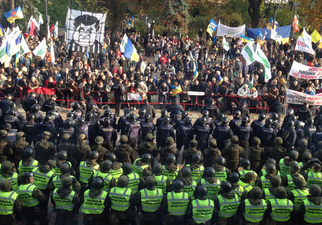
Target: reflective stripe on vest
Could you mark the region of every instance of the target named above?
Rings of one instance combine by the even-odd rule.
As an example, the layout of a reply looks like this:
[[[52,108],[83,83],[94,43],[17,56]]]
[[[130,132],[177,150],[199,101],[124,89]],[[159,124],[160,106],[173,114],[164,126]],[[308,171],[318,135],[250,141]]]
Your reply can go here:
[[[223,170],[219,171],[215,171],[215,177],[222,182],[223,181],[227,181],[227,172],[225,167],[224,166]]]
[[[248,192],[253,189],[253,186],[252,185],[248,183],[244,183],[244,182],[240,180],[239,179],[238,184],[243,187],[244,191]]]
[[[146,212],[153,212],[157,211],[160,207],[162,202],[163,197],[163,193],[161,189],[156,188],[153,190],[149,190],[145,188],[146,189],[144,189],[140,191],[141,195],[142,210]]]
[[[309,173],[308,171],[308,176],[307,181],[308,185],[315,184],[319,185],[320,187],[322,184],[322,172],[316,172],[310,171]]]
[[[276,199],[271,199],[267,200],[270,201],[272,208],[271,216],[272,220],[279,222],[285,222],[289,220],[291,211],[293,211],[293,204],[290,200],[286,199],[278,199],[274,198]]]
[[[80,164],[79,169],[79,173],[80,177],[79,179],[82,183],[87,184],[89,179],[93,174],[99,170],[99,166],[98,163],[95,167],[91,167],[87,166],[87,165],[86,161],[82,161]]]
[[[33,197],[32,198],[32,194],[36,186],[32,184],[24,184],[19,186],[17,192],[19,196],[19,199],[24,203],[22,204],[26,207],[30,207],[37,206],[39,203],[37,199]]]
[[[189,197],[187,193],[183,192],[178,193],[174,192],[169,192],[168,194],[167,192],[167,197],[168,211],[170,215],[174,215],[178,216],[185,215],[188,205],[189,201]]]
[[[242,186],[238,185],[237,188],[232,190],[233,193],[237,194],[237,195],[239,198],[240,200],[244,192],[244,188]]]
[[[303,202],[305,207],[304,220],[305,222],[313,224],[322,223],[322,216],[321,218],[322,210],[322,204],[318,205],[315,204],[311,202],[307,199],[306,198]]]
[[[192,165],[188,164],[187,163],[186,167],[190,167],[191,169],[191,177],[196,183],[200,182],[200,181],[202,178],[204,171],[205,167],[204,169],[204,165],[203,167],[201,164],[199,168],[194,168],[190,166]]]
[[[162,174],[166,176],[170,182],[171,184],[173,180],[178,176],[179,168],[178,166],[177,169],[177,170],[173,172],[169,172],[165,167],[164,165],[163,167]]]
[[[197,185],[197,184],[196,182],[192,180],[192,184],[188,185],[184,185],[184,189],[183,187],[182,191],[188,194],[190,199],[192,197],[194,192]]]
[[[235,193],[235,197],[232,199],[230,199],[222,197],[222,195],[218,195],[218,200],[220,205],[220,209],[218,213],[219,215],[219,217],[224,218],[224,219],[229,218],[235,215],[237,211],[238,207],[240,203],[240,201],[237,195]]]
[[[84,202],[81,208],[81,212],[84,214],[100,214],[104,211],[105,207],[104,203],[107,196],[107,192],[103,190],[102,189],[100,195],[94,198],[89,196],[89,190],[86,190],[84,194]]]
[[[264,218],[264,214],[267,208],[267,203],[263,200],[261,200],[261,204],[259,205],[254,205],[250,203],[249,199],[246,199],[245,202],[245,212],[243,213],[245,220],[251,222],[256,223],[260,222]]]
[[[217,195],[219,191],[220,187],[220,182],[217,178],[215,183],[210,183],[206,180],[203,177],[200,182],[202,186],[203,184],[207,189],[207,197],[213,199],[214,201],[214,199]]]
[[[26,172],[32,172],[32,170],[36,167],[38,167],[38,161],[33,159],[29,165],[27,166],[22,165],[22,159],[19,163],[19,167],[18,168],[19,174],[22,174]]]
[[[130,207],[130,203],[131,189],[129,188],[125,188],[116,187],[112,188],[109,194],[111,201],[112,205],[111,206],[112,209],[118,211],[125,211]]]
[[[196,199],[192,201],[192,210],[193,218],[196,223],[205,223],[211,220],[213,214],[214,208],[214,203],[212,200],[208,199],[203,200],[197,199]]]
[[[4,177],[0,175],[0,183],[4,180],[11,180],[12,182],[12,188],[13,190],[17,190],[19,186],[18,183],[18,175],[15,171],[12,176],[7,178]]]
[[[289,191],[290,191],[294,190],[295,186],[293,182],[293,177],[289,174],[286,175],[288,184],[286,185],[289,185],[285,188]]]
[[[287,176],[285,175],[290,174],[290,166],[286,166],[285,161],[284,163],[284,159],[281,159],[279,163],[280,172],[282,176]]]
[[[9,215],[13,214],[13,212],[14,204],[18,196],[17,192],[11,191],[8,192],[0,191],[0,215]]]
[[[260,176],[262,177],[259,179],[261,179],[261,183],[262,189],[269,188],[271,186],[270,182],[271,181],[264,176]]]
[[[295,210],[299,210],[301,205],[302,205],[304,199],[305,200],[309,194],[309,192],[307,189],[301,190],[299,189],[295,189],[291,191],[293,193],[294,197],[294,206]]]
[[[145,165],[141,166],[137,165],[138,160],[141,160],[141,158],[139,158],[135,160],[132,167],[133,167],[133,171],[139,175],[141,177],[143,177],[143,173],[144,169],[148,168],[149,166],[150,165]]]
[[[72,211],[74,207],[73,200],[75,193],[74,191],[71,191],[69,195],[67,197],[63,198],[61,198],[57,192],[58,188],[56,188],[53,193],[53,198],[55,202],[55,207],[56,209],[60,209],[70,211]]]
[[[32,170],[32,172],[34,176],[34,183],[33,183],[38,189],[43,190],[47,189],[50,179],[54,174],[52,171],[50,171],[46,173],[39,172],[39,168],[36,168]]]
[[[96,174],[95,172],[93,177],[101,177],[103,180],[103,190],[108,191],[110,190],[110,183],[113,178],[111,174],[109,173],[104,173],[100,171],[97,171]]]
[[[276,197],[272,194],[268,188],[265,188],[264,190],[265,196],[265,198],[266,200],[271,199]]]
[[[152,175],[155,177],[157,185],[156,183],[155,187],[160,189],[164,192],[166,191],[167,183],[168,178],[164,175]]]
[[[126,186],[131,189],[133,194],[138,192],[138,189],[140,181],[140,177],[139,175],[135,173],[132,173],[127,175],[129,179],[129,184]]]

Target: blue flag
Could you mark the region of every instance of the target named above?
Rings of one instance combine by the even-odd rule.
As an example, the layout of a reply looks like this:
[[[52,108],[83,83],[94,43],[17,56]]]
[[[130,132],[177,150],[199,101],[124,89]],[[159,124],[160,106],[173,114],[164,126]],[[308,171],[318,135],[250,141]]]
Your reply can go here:
[[[257,35],[257,39],[259,39],[263,40],[264,38],[264,37],[260,29],[258,27]]]
[[[214,20],[213,18],[212,18],[209,23],[209,24],[207,28],[207,32],[210,34],[211,38],[214,31],[215,33],[216,28],[217,30],[218,25]]]

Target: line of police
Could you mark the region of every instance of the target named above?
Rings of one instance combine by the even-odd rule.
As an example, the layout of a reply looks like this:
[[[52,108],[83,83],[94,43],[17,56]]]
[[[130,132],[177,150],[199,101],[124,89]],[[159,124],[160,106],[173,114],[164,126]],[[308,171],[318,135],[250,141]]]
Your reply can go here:
[[[321,189],[322,181],[321,164],[322,146],[320,141],[322,120],[320,114],[315,117],[314,126],[312,117],[298,116],[298,121],[293,111],[289,110],[281,129],[278,120],[278,115],[274,114],[265,120],[265,115],[261,114],[250,126],[248,117],[242,112],[236,111],[232,121],[220,113],[214,121],[207,110],[203,110],[202,115],[192,126],[191,119],[186,112],[182,112],[181,120],[177,113],[170,114],[171,120],[163,109],[161,117],[157,119],[157,147],[153,141],[153,111],[148,104],[144,104],[139,113],[138,119],[126,108],[124,116],[119,119],[118,123],[108,107],[105,108],[104,115],[100,116],[99,111],[92,103],[86,109],[79,103],[73,105],[73,112],[68,113],[67,119],[63,121],[55,104],[49,105],[44,119],[39,112],[39,106],[33,104],[27,112],[27,122],[20,122],[14,103],[8,101],[9,107],[5,112],[2,108],[2,125],[5,129],[0,131],[1,184],[0,189],[0,224],[11,224],[21,220],[24,215],[27,224],[32,224],[37,219],[42,225],[47,223],[47,207],[50,196],[56,212],[56,224],[74,224],[76,216],[80,211],[86,224],[135,224],[138,219],[141,224],[153,223],[176,224],[233,224],[239,221],[245,224],[287,224],[291,223],[320,224],[322,208]],[[183,158],[185,166],[180,170],[177,163],[182,146],[184,146]],[[115,147],[118,128],[121,132],[120,144]],[[160,152],[160,163],[153,163]],[[175,106],[169,112],[178,111],[179,107]],[[173,145],[176,138],[179,150]],[[238,172],[238,167],[241,163],[242,170]],[[1,107],[5,103],[6,99],[1,102]],[[301,124],[300,118],[306,122]]]

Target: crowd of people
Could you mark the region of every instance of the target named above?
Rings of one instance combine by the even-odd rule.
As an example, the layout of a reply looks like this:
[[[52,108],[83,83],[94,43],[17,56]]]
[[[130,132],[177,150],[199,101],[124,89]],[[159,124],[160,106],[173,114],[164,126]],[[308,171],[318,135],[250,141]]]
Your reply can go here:
[[[119,34],[106,35],[103,53],[98,55],[67,51],[65,45],[55,41],[56,62],[51,64],[49,56],[42,60],[33,58],[32,54],[27,54],[20,58],[17,67],[0,68],[1,93],[4,97],[0,103],[0,161],[1,165],[0,186],[0,224],[16,224],[24,220],[27,225],[35,223],[47,224],[49,220],[48,207],[52,202],[56,215],[55,224],[76,224],[81,221],[85,224],[216,224],[322,224],[322,171],[322,107],[312,116],[310,105],[304,104],[294,110],[290,107],[286,109],[284,103],[286,87],[311,94],[320,92],[319,81],[299,80],[288,76],[292,60],[320,67],[319,49],[315,57],[294,51],[294,44],[277,44],[269,41],[261,47],[268,53],[272,69],[272,77],[266,84],[263,65],[257,63],[245,67],[240,53],[244,44],[237,37],[231,40],[230,49],[219,63],[220,48],[200,30],[194,41],[187,37],[143,37],[139,34],[129,35],[137,49],[143,49],[139,62],[134,64],[123,57],[119,49],[121,41]],[[270,114],[260,113],[257,119],[251,120],[249,108],[254,109],[261,107],[258,95],[269,108]],[[59,112],[66,98],[70,98],[73,102],[65,119]],[[140,93],[140,100],[133,100],[130,105],[121,104],[129,100],[125,92]],[[202,116],[194,121],[183,107],[184,102],[187,110],[199,110]],[[56,94],[43,95],[36,92],[39,87],[56,90]],[[161,103],[161,116],[157,118],[153,100]],[[188,91],[205,92],[204,96],[191,97]],[[16,105],[20,104],[26,113],[20,113]],[[228,110],[233,116],[232,120],[226,115]],[[195,76],[194,63],[199,75]],[[124,105],[124,114],[119,113]],[[286,117],[280,116],[286,110]],[[226,106],[223,111],[219,104]],[[153,95],[159,95],[156,101]]]

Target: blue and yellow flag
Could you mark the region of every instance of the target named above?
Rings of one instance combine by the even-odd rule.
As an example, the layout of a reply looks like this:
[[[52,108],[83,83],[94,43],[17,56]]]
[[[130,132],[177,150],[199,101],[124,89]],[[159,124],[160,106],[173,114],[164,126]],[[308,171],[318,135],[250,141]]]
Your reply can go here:
[[[215,33],[216,28],[217,30],[218,25],[214,20],[213,18],[212,18],[209,23],[208,28],[207,26],[207,31],[210,35],[212,38],[214,31]]]
[[[4,66],[5,68],[9,67],[9,62],[10,64],[11,57],[9,49],[9,44],[10,43],[6,42],[6,48],[5,55]]]
[[[4,14],[7,19],[10,23],[12,23],[17,19],[22,19],[23,17],[23,15],[21,7],[20,6],[12,10],[5,13]]]
[[[0,25],[0,36],[5,36],[5,32],[1,24]]]
[[[171,89],[171,96],[174,96],[182,92],[182,90],[180,86],[171,85],[170,87]]]

